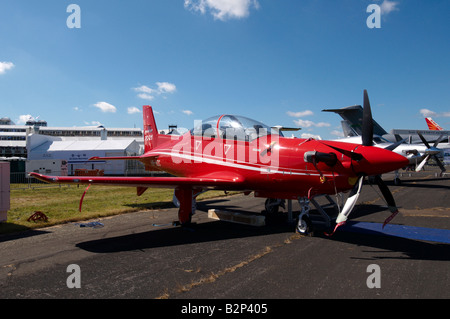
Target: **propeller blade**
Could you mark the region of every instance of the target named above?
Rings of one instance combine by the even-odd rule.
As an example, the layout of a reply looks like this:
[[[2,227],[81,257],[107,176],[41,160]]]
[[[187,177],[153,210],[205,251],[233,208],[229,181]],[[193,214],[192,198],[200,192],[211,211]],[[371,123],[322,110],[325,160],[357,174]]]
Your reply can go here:
[[[437,146],[441,141],[444,137],[444,134],[442,134],[442,136],[441,134],[435,142],[433,146],[435,149]]]
[[[362,155],[358,153],[333,146],[323,142],[320,142],[323,144],[345,155],[351,158],[352,160],[359,161],[363,159],[363,157]]]
[[[364,90],[364,102],[363,111],[362,132],[362,141],[364,146],[372,146],[373,144],[373,122],[371,109],[370,102],[368,96],[367,90]]]
[[[385,148],[387,150],[393,151],[394,150],[401,144],[402,144],[408,139],[402,139],[404,140],[397,141],[397,142],[390,145]]]
[[[427,155],[423,161],[417,166],[415,171],[417,172],[421,171],[423,167],[427,162],[430,157],[430,155]]]
[[[361,176],[350,193],[344,206],[342,210],[339,214],[336,220],[336,225],[332,233],[330,234],[324,233],[328,236],[332,236],[335,232],[337,228],[345,224],[347,220],[349,215],[353,209],[360,195],[364,179],[364,176]]]
[[[393,196],[387,185],[385,184],[380,175],[376,175],[375,177],[375,181],[379,188],[383,196],[387,203],[388,207],[392,214],[384,221],[383,228],[398,214],[398,209],[397,207]]]
[[[422,141],[427,147],[428,148],[430,148],[430,146],[428,142],[426,140],[421,133],[418,133],[419,136]]]
[[[439,158],[435,155],[433,155],[435,159],[437,165],[438,165],[441,170],[441,177],[443,173],[446,172],[446,169],[441,162]]]
[[[388,187],[382,179],[380,175],[376,175],[375,177],[375,181],[377,184],[385,199],[387,203],[389,208],[392,212],[398,210],[393,196]]]

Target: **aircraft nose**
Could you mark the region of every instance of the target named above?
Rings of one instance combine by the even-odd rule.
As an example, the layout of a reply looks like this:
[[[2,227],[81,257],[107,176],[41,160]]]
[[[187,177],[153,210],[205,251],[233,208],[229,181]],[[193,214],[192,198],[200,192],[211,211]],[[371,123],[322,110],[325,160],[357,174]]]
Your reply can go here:
[[[397,170],[406,166],[409,164],[409,160],[405,157],[394,152],[380,148],[376,147],[368,146],[360,146],[354,151],[359,154],[363,156],[359,161],[353,160],[352,164],[356,173],[360,174],[361,173],[365,174],[369,176],[374,175],[378,175]]]

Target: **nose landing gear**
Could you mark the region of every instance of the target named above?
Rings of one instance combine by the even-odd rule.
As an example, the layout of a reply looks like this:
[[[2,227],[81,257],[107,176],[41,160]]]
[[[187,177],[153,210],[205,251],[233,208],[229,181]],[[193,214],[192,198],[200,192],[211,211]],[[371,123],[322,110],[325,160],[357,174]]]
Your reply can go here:
[[[301,207],[301,211],[298,217],[296,232],[305,235],[309,235],[313,233],[315,227],[322,224],[325,229],[329,229],[332,224],[332,220],[330,216],[326,213],[325,209],[332,207],[338,208],[335,202],[331,197],[327,195],[322,195],[328,200],[328,204],[322,205],[317,202],[315,198],[299,198],[298,201]],[[319,215],[314,215],[314,221],[311,217],[310,212],[310,203],[312,203],[318,211]]]
[[[296,232],[297,232],[303,235],[306,235],[310,233],[312,224],[309,215],[310,207],[309,205],[310,201],[306,198],[301,198],[299,199],[299,203],[301,206],[301,212],[298,218],[298,224],[297,222]]]

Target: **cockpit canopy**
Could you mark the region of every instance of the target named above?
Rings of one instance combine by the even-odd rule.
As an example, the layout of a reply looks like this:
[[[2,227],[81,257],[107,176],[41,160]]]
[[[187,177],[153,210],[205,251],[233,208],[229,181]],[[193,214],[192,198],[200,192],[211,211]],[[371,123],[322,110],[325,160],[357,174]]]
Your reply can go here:
[[[233,115],[218,115],[205,120],[196,122],[195,127],[190,131],[192,135],[213,138],[231,139],[245,141],[251,141],[262,136],[273,135],[278,135],[282,136],[281,132],[262,123],[243,116]]]

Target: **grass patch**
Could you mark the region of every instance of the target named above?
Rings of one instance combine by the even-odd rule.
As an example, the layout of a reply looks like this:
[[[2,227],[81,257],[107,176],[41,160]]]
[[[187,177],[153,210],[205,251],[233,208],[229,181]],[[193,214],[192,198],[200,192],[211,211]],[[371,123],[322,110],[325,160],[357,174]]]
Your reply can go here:
[[[0,234],[9,233],[51,226],[64,223],[80,221],[145,210],[175,207],[172,202],[173,194],[173,189],[151,188],[138,198],[135,188],[127,187],[109,187],[92,185],[86,194],[83,201],[82,212],[78,210],[81,197],[87,187],[81,186],[70,185],[61,187],[25,189],[11,189],[11,207],[8,213],[8,222],[0,224]],[[48,218],[48,222],[39,221],[35,222],[26,220],[37,211],[42,211]],[[199,196],[198,200],[223,196],[225,192],[219,191],[210,191]]]

